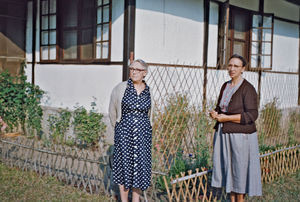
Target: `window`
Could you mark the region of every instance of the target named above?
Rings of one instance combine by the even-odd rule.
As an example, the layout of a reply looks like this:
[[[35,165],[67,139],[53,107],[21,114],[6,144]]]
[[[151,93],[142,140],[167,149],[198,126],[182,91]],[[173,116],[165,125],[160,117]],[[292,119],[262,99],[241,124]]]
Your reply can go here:
[[[46,60],[44,61],[51,60],[56,60],[57,56],[56,43],[57,45],[56,32],[56,0],[42,0],[41,3],[41,27],[41,37],[40,41],[41,47],[41,60]]]
[[[238,9],[230,9],[230,17],[229,26],[228,39],[226,49],[226,62],[230,56],[234,54],[238,54],[242,56],[247,60],[248,60],[248,56],[249,34],[249,22],[251,22],[251,17],[248,12]]]
[[[272,49],[273,27],[273,15],[269,14],[264,14],[262,15],[252,11],[235,7],[230,5],[229,20],[229,28],[227,33],[224,25],[225,24],[224,19],[219,19],[221,20],[221,24],[220,28],[224,30],[219,30],[219,62],[224,65],[228,60],[230,56],[234,54],[238,54],[244,57],[248,62],[249,60],[248,68],[260,68],[271,69],[272,65]],[[226,19],[225,8],[223,5],[223,11],[221,7],[222,17]],[[222,51],[222,46],[226,40],[225,47],[225,51]],[[222,60],[224,57],[225,61]]]
[[[260,68],[271,69],[272,65],[272,49],[273,27],[273,15],[263,14],[265,15],[254,14],[252,20],[251,38],[250,67],[255,68]]]
[[[57,55],[57,62],[68,63],[82,63],[105,62],[110,60],[110,47],[111,13],[111,4],[110,0],[63,0],[57,1],[57,6],[58,14],[56,19],[57,25],[56,31],[54,27],[48,26],[50,18],[55,14],[50,9],[51,3],[56,0],[42,0],[48,3],[49,12],[41,12],[41,17],[48,17],[48,24],[42,22],[41,35],[42,36],[43,32],[48,33],[48,40],[43,40],[47,36],[41,38],[41,61],[49,62],[56,59],[50,53],[55,51],[51,49],[55,46],[54,40],[49,39],[50,32],[57,33],[57,45],[55,48]],[[48,54],[48,58],[42,56],[46,55]],[[48,52],[45,51],[48,47]]]

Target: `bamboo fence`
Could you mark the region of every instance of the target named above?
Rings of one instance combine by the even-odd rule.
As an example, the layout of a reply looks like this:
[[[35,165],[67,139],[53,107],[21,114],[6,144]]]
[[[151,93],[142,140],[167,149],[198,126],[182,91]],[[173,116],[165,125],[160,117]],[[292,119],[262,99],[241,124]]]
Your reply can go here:
[[[89,193],[101,193],[105,192],[108,194],[110,186],[110,182],[108,179],[110,178],[109,161],[108,156],[103,155],[102,152],[83,149],[74,148],[63,145],[58,145],[46,146],[43,142],[25,138],[21,136],[14,138],[0,138],[0,149],[1,161],[7,165],[13,167],[17,167],[25,171],[29,170],[37,172],[41,176],[45,175],[52,176],[65,183],[83,190]]]
[[[212,170],[205,171],[202,167],[202,171],[201,173],[198,168],[194,174],[190,169],[187,173],[187,175],[183,172],[176,176],[176,178],[170,180],[172,181],[168,182],[165,176],[163,177],[167,191],[169,201],[185,201],[183,202],[192,201],[216,201],[222,198],[226,200],[227,196],[223,189],[218,193],[210,186],[209,175],[211,174]],[[281,176],[296,172],[300,167],[299,161],[300,159],[300,152],[299,154],[300,145],[296,145],[296,146],[284,148],[271,152],[270,151],[260,155],[261,172],[261,176],[262,182],[271,182]],[[169,183],[172,185],[169,188]]]

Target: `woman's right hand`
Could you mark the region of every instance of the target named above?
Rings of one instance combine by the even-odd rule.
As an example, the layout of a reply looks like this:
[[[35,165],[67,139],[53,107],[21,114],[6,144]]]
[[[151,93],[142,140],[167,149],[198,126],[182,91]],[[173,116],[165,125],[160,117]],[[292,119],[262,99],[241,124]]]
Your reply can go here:
[[[211,110],[209,113],[211,118],[214,118],[212,119],[217,120],[218,113],[214,110]]]

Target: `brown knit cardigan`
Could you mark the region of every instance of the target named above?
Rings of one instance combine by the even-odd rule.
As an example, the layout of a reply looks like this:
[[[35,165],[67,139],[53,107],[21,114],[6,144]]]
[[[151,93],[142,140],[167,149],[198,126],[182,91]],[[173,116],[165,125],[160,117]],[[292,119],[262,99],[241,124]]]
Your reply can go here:
[[[221,113],[228,115],[241,114],[241,119],[240,123],[228,122],[223,122],[222,133],[244,133],[248,134],[256,132],[255,120],[257,119],[258,115],[258,111],[257,94],[255,89],[245,78],[241,85],[235,93],[233,94],[229,103],[228,110],[227,112],[222,112],[219,106],[223,93],[225,89],[226,85],[229,81],[225,82],[222,87],[218,100],[217,106],[215,110],[216,112]],[[218,121],[213,129],[217,129],[219,123]]]

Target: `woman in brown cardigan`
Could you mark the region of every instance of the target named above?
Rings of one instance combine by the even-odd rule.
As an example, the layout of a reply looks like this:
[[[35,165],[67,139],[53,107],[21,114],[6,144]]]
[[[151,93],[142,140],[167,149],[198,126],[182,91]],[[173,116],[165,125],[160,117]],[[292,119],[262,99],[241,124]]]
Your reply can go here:
[[[225,187],[227,193],[230,193],[231,201],[244,201],[245,194],[252,196],[258,196],[262,195],[260,168],[258,145],[255,121],[258,116],[257,94],[254,87],[248,81],[241,76],[245,70],[246,62],[243,57],[235,54],[229,60],[227,69],[231,80],[224,83],[221,89],[216,109],[210,112],[210,116],[217,121],[215,128],[216,130],[214,138],[213,170],[212,181],[212,187]]]

